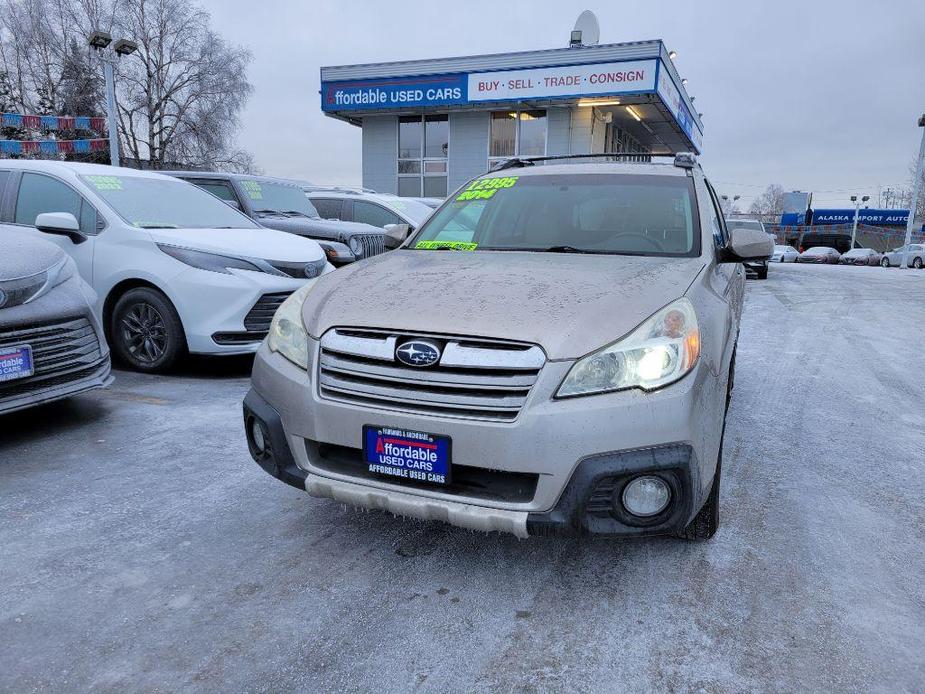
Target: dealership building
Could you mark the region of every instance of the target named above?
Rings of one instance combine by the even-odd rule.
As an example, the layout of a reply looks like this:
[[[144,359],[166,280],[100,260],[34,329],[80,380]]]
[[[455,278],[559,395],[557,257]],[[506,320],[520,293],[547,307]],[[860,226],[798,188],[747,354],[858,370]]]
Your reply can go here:
[[[703,125],[662,40],[603,45],[575,45],[562,49],[321,68],[321,108],[325,114],[362,129],[362,186],[405,196],[443,197],[467,180],[488,170],[493,163],[509,157],[601,153],[671,154],[684,151],[701,152]]]

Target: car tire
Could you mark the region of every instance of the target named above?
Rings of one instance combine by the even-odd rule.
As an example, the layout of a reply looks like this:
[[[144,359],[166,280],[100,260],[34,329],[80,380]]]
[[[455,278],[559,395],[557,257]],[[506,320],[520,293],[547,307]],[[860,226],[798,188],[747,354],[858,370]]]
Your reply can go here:
[[[760,280],[766,280],[768,277],[768,267],[766,266],[761,269],[757,271],[757,278]]]
[[[880,263],[881,267],[887,268],[891,266],[888,259],[887,258],[883,258]]]
[[[161,292],[146,286],[130,290],[120,297],[113,310],[110,325],[111,346],[119,360],[134,370],[149,373],[163,373],[169,371],[186,351],[185,333],[179,316],[168,298]]]
[[[912,262],[912,267],[916,269],[921,269],[923,264],[922,259],[921,257],[916,257]]]
[[[721,437],[719,453],[710,492],[700,511],[684,529],[675,535],[680,538],[686,540],[703,541],[712,538],[718,529],[720,524],[719,511],[719,503],[722,457],[722,446],[723,442]]]

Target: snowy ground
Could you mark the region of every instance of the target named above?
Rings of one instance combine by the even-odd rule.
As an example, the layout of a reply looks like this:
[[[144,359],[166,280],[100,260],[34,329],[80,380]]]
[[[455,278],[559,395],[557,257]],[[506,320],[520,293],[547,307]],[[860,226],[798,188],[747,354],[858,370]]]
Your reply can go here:
[[[248,361],[195,361],[184,374],[161,379],[120,372],[113,390],[0,419],[0,691],[98,690],[317,691],[924,691],[925,676],[925,271],[774,265],[767,281],[750,281],[725,447],[721,530],[711,542],[518,540],[344,509],[336,503],[310,498],[270,478],[248,459],[241,430],[240,403],[248,384]]]

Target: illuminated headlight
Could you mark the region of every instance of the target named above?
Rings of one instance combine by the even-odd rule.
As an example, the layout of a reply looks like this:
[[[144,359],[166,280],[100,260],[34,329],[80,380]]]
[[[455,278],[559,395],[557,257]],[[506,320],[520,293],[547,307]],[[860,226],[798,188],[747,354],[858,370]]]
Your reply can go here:
[[[363,245],[361,239],[355,236],[349,239],[349,247],[352,253],[358,258],[363,255]]]
[[[281,305],[272,319],[267,340],[267,345],[272,352],[276,352],[304,370],[308,370],[308,337],[302,321],[302,307],[316,280],[311,280],[285,300]]]
[[[657,312],[624,338],[605,348],[581,359],[573,365],[557,392],[557,397],[571,397],[634,388],[653,390],[675,382],[691,371],[697,362],[700,352],[700,335],[694,307],[687,298],[682,297]]]

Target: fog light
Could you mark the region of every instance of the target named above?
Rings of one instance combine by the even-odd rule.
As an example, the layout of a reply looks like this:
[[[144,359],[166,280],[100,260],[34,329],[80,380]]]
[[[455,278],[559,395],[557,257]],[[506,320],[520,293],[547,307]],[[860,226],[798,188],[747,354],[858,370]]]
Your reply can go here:
[[[250,425],[251,436],[256,452],[261,455],[266,454],[266,438],[262,424],[258,419],[252,417]]]
[[[659,514],[667,507],[670,500],[670,490],[666,482],[657,476],[640,476],[630,481],[624,488],[622,495],[622,504],[627,511],[637,517],[650,517]]]

